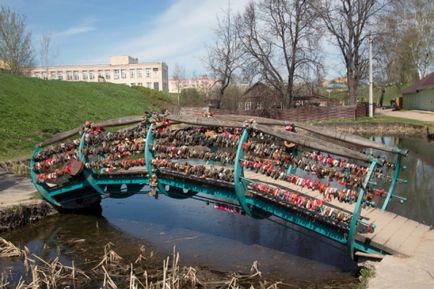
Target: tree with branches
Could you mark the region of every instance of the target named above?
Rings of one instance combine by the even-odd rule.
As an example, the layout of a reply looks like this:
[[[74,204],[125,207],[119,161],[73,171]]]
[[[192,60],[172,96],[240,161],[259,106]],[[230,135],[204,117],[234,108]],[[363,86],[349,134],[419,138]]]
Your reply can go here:
[[[216,40],[213,46],[208,47],[208,54],[205,62],[212,75],[216,80],[216,87],[218,87],[218,93],[216,96],[216,107],[220,108],[222,99],[227,88],[233,82],[235,71],[240,68],[243,52],[241,44],[237,36],[235,24],[231,12],[230,5],[227,10],[224,11],[224,17],[217,19],[217,27],[215,31]]]
[[[25,17],[8,8],[1,5],[0,10],[0,57],[5,63],[8,69],[14,74],[24,74],[33,64],[33,54],[31,46],[31,33],[26,31]]]
[[[334,1],[324,0],[313,1],[314,9],[322,20],[329,33],[332,35],[342,55],[345,64],[348,90],[348,100],[349,104],[355,104],[357,100],[357,92],[360,81],[365,76],[366,72],[367,60],[365,56],[367,40],[369,33],[369,26],[373,21],[376,14],[380,11],[383,6],[378,0],[338,0]]]
[[[303,0],[265,0],[258,3],[251,2],[246,8],[243,14],[237,18],[237,32],[245,53],[245,58],[251,67],[257,67],[261,79],[273,88],[284,106],[291,107],[294,96],[294,82],[297,78],[302,79],[304,72],[319,64],[319,41],[321,34],[316,22],[317,16],[310,6],[311,1]]]

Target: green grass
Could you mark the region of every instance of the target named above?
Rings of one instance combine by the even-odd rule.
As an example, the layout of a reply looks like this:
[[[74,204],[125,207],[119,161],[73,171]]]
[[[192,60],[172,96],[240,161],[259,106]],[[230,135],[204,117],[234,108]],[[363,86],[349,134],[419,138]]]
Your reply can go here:
[[[0,160],[7,160],[30,155],[34,145],[48,138],[54,134],[80,126],[85,120],[97,121],[131,115],[140,115],[147,110],[158,110],[161,104],[170,102],[171,98],[165,94],[160,92],[141,87],[133,88],[127,86],[108,83],[69,82],[53,80],[49,81],[0,73]]]

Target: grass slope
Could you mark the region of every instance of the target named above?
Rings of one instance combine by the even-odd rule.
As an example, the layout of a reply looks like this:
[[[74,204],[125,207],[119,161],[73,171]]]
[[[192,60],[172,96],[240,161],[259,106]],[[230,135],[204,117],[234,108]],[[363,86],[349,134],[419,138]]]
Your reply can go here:
[[[108,83],[97,83],[50,81],[4,74],[0,74],[0,160],[12,159],[30,155],[34,145],[48,138],[53,134],[80,126],[85,120],[97,121],[124,116],[142,114],[146,110],[157,110],[162,103],[170,101],[169,97],[162,93],[145,88],[132,88],[127,86]]]

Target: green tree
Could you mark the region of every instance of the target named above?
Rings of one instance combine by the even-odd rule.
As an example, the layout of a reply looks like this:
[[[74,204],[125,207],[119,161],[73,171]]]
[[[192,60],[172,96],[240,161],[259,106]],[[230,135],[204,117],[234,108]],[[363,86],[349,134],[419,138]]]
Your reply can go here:
[[[205,104],[204,99],[204,95],[194,88],[186,88],[188,89],[183,89],[180,94],[180,105],[183,106],[204,106]]]

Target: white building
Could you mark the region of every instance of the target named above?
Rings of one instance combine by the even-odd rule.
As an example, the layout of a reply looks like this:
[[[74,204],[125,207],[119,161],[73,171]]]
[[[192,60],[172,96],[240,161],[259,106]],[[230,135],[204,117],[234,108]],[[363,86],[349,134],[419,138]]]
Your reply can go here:
[[[169,92],[172,93],[179,93],[184,89],[192,88],[196,89],[201,92],[207,94],[211,89],[217,85],[216,80],[210,78],[206,75],[202,75],[202,76],[192,79],[170,79],[169,82]]]
[[[137,58],[133,58],[129,56],[112,56],[110,60],[110,64],[84,65],[72,65],[60,66],[38,67],[31,70],[31,76],[43,79],[53,79],[71,81],[100,82],[108,82],[133,86],[142,86],[166,92],[168,92],[168,68],[167,64],[163,62],[147,63],[139,63]]]

